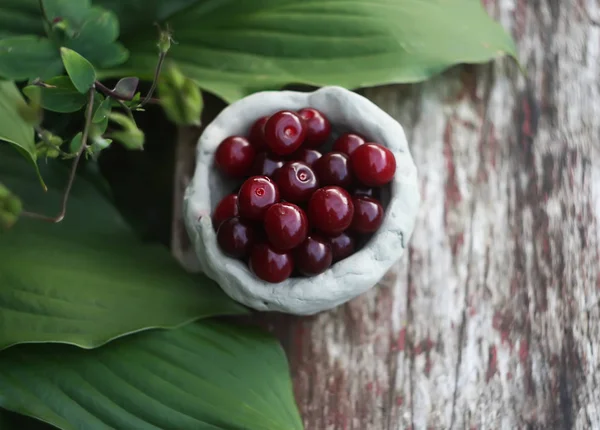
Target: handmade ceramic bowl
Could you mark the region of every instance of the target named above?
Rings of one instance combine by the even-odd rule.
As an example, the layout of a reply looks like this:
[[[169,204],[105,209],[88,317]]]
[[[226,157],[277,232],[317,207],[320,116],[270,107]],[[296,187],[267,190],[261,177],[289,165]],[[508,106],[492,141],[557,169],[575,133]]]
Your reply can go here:
[[[402,255],[413,229],[420,199],[418,190],[417,173],[402,126],[369,100],[355,93],[339,87],[325,87],[312,93],[285,91],[260,92],[244,98],[228,106],[206,128],[199,140],[195,174],[185,196],[185,222],[202,269],[206,275],[215,280],[228,295],[240,303],[261,311],[277,311],[303,315],[312,314],[338,306],[373,287]],[[267,283],[255,277],[244,262],[230,258],[221,252],[217,242],[210,215],[221,198],[233,191],[238,183],[221,175],[214,166],[214,154],[221,141],[230,135],[245,135],[256,119],[283,109],[298,110],[304,107],[313,107],[324,113],[332,123],[334,135],[353,131],[389,148],[396,158],[397,166],[395,177],[387,189],[385,217],[380,228],[358,252],[334,264],[322,274],[312,277],[291,278],[278,284]]]

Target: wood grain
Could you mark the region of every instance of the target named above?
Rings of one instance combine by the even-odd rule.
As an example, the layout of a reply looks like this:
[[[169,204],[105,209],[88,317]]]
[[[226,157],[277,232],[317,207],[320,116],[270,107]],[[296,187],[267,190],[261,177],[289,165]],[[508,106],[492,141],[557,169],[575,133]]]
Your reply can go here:
[[[520,74],[511,60],[500,60],[489,66],[457,68],[422,85],[381,87],[362,92],[404,124],[420,175],[423,203],[407,254],[374,290],[338,309],[306,319],[274,314],[256,317],[281,338],[291,363],[297,400],[308,430],[387,429],[600,429],[600,143],[600,6],[597,0],[487,0],[486,7],[514,35],[527,77]]]

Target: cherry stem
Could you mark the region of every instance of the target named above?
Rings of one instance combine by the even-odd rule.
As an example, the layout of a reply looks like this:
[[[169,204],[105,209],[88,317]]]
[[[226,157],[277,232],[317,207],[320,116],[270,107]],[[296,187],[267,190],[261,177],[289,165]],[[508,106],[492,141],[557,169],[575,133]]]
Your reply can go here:
[[[72,187],[75,179],[77,168],[84,153],[88,146],[87,143],[92,117],[95,92],[95,88],[93,85],[89,92],[89,98],[86,113],[85,124],[82,136],[82,144],[72,164],[67,184],[63,196],[61,210],[57,216],[51,217],[41,214],[25,211],[21,212],[22,216],[41,220],[52,223],[58,223],[62,221],[66,215],[67,205]]]
[[[131,101],[134,96],[129,97],[119,94],[107,87],[99,81],[95,81],[95,87],[105,95],[121,101]],[[160,103],[159,99],[150,98],[149,99],[147,95],[144,100],[148,99],[147,103],[156,104]]]

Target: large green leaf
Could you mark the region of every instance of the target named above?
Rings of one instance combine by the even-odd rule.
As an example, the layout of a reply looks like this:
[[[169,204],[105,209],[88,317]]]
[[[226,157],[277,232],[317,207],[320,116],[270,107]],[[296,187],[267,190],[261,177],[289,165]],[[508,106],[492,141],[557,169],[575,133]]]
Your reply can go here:
[[[0,3],[0,38],[18,35],[32,35],[30,34],[40,35],[44,34],[43,22],[40,18],[39,3],[37,0],[2,0]]]
[[[77,91],[69,77],[65,76],[57,76],[46,81],[49,87],[42,87],[30,85],[24,88],[23,91],[29,98],[34,98],[38,92],[41,96],[41,106],[45,109],[57,112],[66,113],[78,111],[87,103],[87,96]]]
[[[10,410],[39,418],[64,430],[147,429],[170,429],[185,430],[208,429],[286,430],[303,429],[294,401],[285,355],[275,340],[253,330],[209,321],[175,330],[140,334],[116,341],[93,351],[80,350],[68,346],[46,345],[25,345],[12,348],[0,354],[0,405]]]
[[[421,81],[456,63],[482,62],[503,54],[515,55],[515,47],[509,35],[490,18],[477,0],[303,0],[210,0],[200,2],[167,18],[177,42],[169,53],[169,58],[176,61],[184,73],[204,88],[230,101],[237,99],[253,91],[279,87],[288,83],[335,84],[351,88],[386,83]],[[154,29],[144,27],[127,35],[123,42],[132,52],[129,63],[110,73],[115,75],[134,74],[150,79],[156,60],[156,38]]]
[[[119,336],[154,327],[174,327],[201,317],[244,312],[242,308],[226,297],[214,283],[203,276],[188,276],[175,262],[165,248],[140,243],[111,204],[86,178],[78,177],[73,188],[65,220],[57,225],[24,218],[0,238],[0,348],[24,342],[65,342],[88,348],[95,347]],[[53,215],[57,214],[68,171],[56,162],[41,166],[50,189],[44,194],[27,173],[23,162],[11,152],[0,147],[0,181],[22,199],[25,210]]]
[[[77,52],[65,47],[61,47],[60,50],[63,63],[68,74],[75,88],[81,93],[86,93],[91,87],[96,79],[96,73],[94,68],[88,60]]]
[[[15,80],[22,80],[32,78],[38,78],[45,79],[60,73],[62,69],[61,59],[55,46],[49,39],[36,36],[15,36],[0,40],[0,78]]]
[[[0,147],[4,141],[10,144],[20,152],[34,167],[40,181],[45,186],[42,180],[37,163],[37,158],[34,137],[34,128],[24,120],[19,111],[26,108],[25,102],[22,97],[16,86],[13,82],[0,80]]]

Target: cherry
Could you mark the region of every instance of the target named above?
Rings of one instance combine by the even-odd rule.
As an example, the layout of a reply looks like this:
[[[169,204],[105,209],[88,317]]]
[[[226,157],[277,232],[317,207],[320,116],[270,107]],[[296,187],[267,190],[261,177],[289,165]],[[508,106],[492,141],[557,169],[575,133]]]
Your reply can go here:
[[[360,136],[356,134],[351,133],[347,133],[340,136],[335,142],[332,149],[336,151],[344,153],[349,156],[354,152],[357,148],[365,143],[365,139]]]
[[[267,209],[273,204],[279,201],[279,190],[275,183],[269,178],[265,176],[253,176],[246,180],[240,188],[238,195],[238,201],[239,213],[241,217],[258,221],[262,220]]]
[[[275,153],[279,155],[284,155],[291,154],[300,147],[304,140],[306,135],[306,129],[302,119],[296,113],[289,111],[279,111],[271,116],[264,126],[265,137],[268,147]]]
[[[333,260],[335,262],[346,258],[351,255],[355,252],[356,244],[355,239],[351,236],[344,232],[337,236],[331,237],[329,240],[332,248]]]
[[[331,152],[322,156],[315,164],[315,171],[321,185],[335,185],[345,188],[350,186],[353,182],[353,176],[349,164],[349,158],[344,154],[340,152]]]
[[[303,119],[306,125],[306,135],[305,146],[311,148],[315,148],[323,144],[329,137],[331,130],[331,124],[324,114],[313,108],[305,108],[298,111],[298,115]]]
[[[266,243],[259,243],[253,247],[250,255],[249,266],[256,276],[265,281],[272,283],[278,283],[284,281],[292,274],[293,268],[293,260],[289,253],[279,252]]]
[[[249,132],[249,141],[254,147],[256,151],[264,151],[268,149],[268,147],[265,138],[264,127],[270,116],[263,116],[254,122]]]
[[[256,153],[254,147],[252,147],[246,138],[239,136],[230,136],[222,141],[218,147],[215,154],[215,163],[223,172],[230,176],[239,177],[247,175],[253,163]]]
[[[295,161],[299,161],[303,162],[312,168],[314,164],[322,155],[320,152],[314,149],[301,148],[289,156],[289,159]]]
[[[350,196],[347,191],[337,186],[326,186],[315,191],[309,201],[308,210],[308,217],[312,225],[324,233],[330,235],[338,235],[350,226],[354,213],[354,207]]]
[[[255,234],[254,230],[250,225],[243,221],[238,217],[234,217],[228,219],[222,223],[218,229],[217,236],[217,242],[224,253],[232,257],[242,259],[246,258],[249,254],[255,240]]]
[[[396,169],[396,161],[392,152],[384,146],[373,143],[367,143],[358,147],[352,154],[350,158],[350,163],[354,173],[360,182],[368,186],[382,186],[388,183],[393,179]]]
[[[281,194],[282,199],[295,203],[300,203],[308,201],[313,193],[319,188],[319,184],[316,175],[310,167],[304,163],[300,162],[288,162],[278,171],[277,184]]]
[[[360,233],[373,233],[380,227],[383,221],[383,217],[384,213],[382,205],[376,200],[369,197],[360,196],[352,198],[355,210],[351,226],[351,229]]]
[[[331,266],[333,257],[331,245],[327,240],[315,235],[310,235],[294,252],[294,258],[295,266],[299,272],[307,276],[317,275],[323,272]]]
[[[239,214],[237,202],[238,198],[237,194],[230,194],[226,196],[218,203],[213,212],[212,220],[214,229],[217,230],[221,223],[228,219],[236,216]]]
[[[262,175],[270,177],[275,177],[278,171],[284,164],[284,160],[280,159],[276,156],[273,155],[266,152],[260,152],[255,158],[254,163],[251,170],[251,174],[256,175]]]
[[[304,241],[308,233],[308,220],[304,211],[294,204],[288,203],[276,203],[269,207],[264,216],[264,229],[271,245],[276,249],[280,251],[285,251],[293,249]]]

